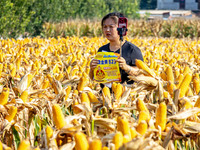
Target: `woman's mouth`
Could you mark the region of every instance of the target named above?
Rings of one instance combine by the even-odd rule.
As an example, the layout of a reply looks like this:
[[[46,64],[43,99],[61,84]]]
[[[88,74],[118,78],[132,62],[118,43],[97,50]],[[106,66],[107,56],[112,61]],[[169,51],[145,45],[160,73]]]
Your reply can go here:
[[[110,36],[112,34],[108,33],[107,32],[106,36]]]

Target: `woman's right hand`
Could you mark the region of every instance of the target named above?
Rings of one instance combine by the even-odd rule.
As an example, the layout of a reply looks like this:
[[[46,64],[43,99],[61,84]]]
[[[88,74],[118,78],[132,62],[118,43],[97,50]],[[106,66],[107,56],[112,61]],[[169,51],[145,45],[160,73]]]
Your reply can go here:
[[[94,70],[98,64],[98,60],[96,59],[92,59],[90,63],[90,66],[91,70]]]

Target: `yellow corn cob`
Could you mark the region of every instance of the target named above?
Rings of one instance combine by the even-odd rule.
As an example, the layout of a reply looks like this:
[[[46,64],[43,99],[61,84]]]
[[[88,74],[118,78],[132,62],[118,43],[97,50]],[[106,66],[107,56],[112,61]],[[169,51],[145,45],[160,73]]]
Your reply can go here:
[[[44,80],[42,84],[42,89],[46,89],[49,85],[49,80],[45,79]]]
[[[38,147],[33,150],[40,150],[40,148]]]
[[[27,140],[23,140],[19,145],[18,150],[30,150],[30,142]]]
[[[143,120],[147,121],[147,123],[150,119],[149,113],[147,111],[143,110],[144,111],[140,111],[139,114],[139,118],[138,123],[139,123]]]
[[[175,70],[175,79],[177,80],[180,74],[180,71],[179,70]]]
[[[9,95],[9,88],[4,88],[1,94],[0,95],[0,103],[1,105],[5,105],[8,101]]]
[[[3,68],[3,72],[7,72],[7,63],[5,63]]]
[[[90,102],[89,98],[87,94],[83,92],[82,94],[81,92],[80,98],[82,103],[85,102],[89,105],[87,106],[90,106]]]
[[[1,74],[3,70],[3,64],[0,64],[0,76],[1,78]]]
[[[148,74],[149,75],[153,77],[155,77],[156,74],[142,61],[138,59],[136,59],[135,62],[136,66],[140,69],[141,69],[145,70]]]
[[[167,76],[165,72],[161,72],[160,77],[165,81],[167,81]]]
[[[122,118],[123,117],[118,117],[117,120],[117,130],[122,132],[123,135],[128,135],[131,140],[131,134],[128,120],[124,117]]]
[[[167,84],[167,89],[169,93],[171,96],[172,98],[174,94],[174,90],[176,90],[176,88],[174,84],[170,81],[168,81]]]
[[[107,98],[111,101],[110,89],[106,86],[102,89],[102,91],[105,97],[109,97]],[[105,104],[105,100],[103,96],[103,107]]]
[[[3,150],[3,146],[1,140],[0,143],[0,150]]]
[[[116,91],[117,83],[115,82],[113,82],[112,86],[112,90],[113,92]]]
[[[181,84],[181,82],[182,82],[184,78],[183,74],[180,74],[177,80],[178,81],[177,88],[179,88]]]
[[[188,97],[190,96],[194,96],[191,88],[189,86],[188,89],[185,95]]]
[[[63,74],[61,72],[57,77],[56,75],[56,80],[58,80],[58,81],[62,79],[63,78]]]
[[[137,135],[136,129],[134,128],[130,128],[131,133],[131,137],[132,139],[136,137]]]
[[[112,141],[113,143],[114,145],[115,143],[115,149],[118,150],[120,146],[121,147],[123,144],[123,135],[119,130],[114,136]]]
[[[139,99],[138,99],[136,103],[136,104],[138,111],[144,111],[142,110],[148,111],[148,110],[143,100]]]
[[[193,107],[192,103],[190,101],[186,100],[185,99],[185,103],[183,107],[186,109],[189,109]]]
[[[9,122],[12,121],[15,116],[17,112],[17,107],[13,106],[11,106],[8,111],[8,115],[6,115],[5,120],[6,118]]]
[[[200,96],[196,101],[194,107],[196,107],[200,108]]]
[[[69,74],[71,70],[71,66],[68,66],[67,70],[68,74]]]
[[[15,77],[16,73],[16,68],[14,67],[11,71],[11,76],[14,77]]]
[[[22,56],[21,56],[16,60],[16,64],[17,70],[19,70],[21,61]]]
[[[76,146],[75,144],[75,149],[80,150],[88,150],[89,149],[89,145],[85,134],[81,132],[77,132],[74,137],[75,138]]]
[[[197,94],[199,93],[200,89],[200,82],[198,78],[196,77],[194,77],[193,80],[193,85],[194,93]]]
[[[51,127],[48,125],[47,124],[46,131],[46,135],[48,148],[51,141],[52,142],[53,142],[57,145],[56,139],[52,139],[54,140],[52,141],[49,140],[51,139],[53,135],[53,131]]]
[[[172,68],[171,66],[168,66],[166,69],[167,81],[172,81],[170,82],[174,83],[174,78]]]
[[[77,114],[81,112],[81,109],[77,108],[79,107],[74,107],[74,106],[79,104],[77,100],[75,100],[73,106],[73,111],[76,115]]]
[[[103,150],[111,150],[109,148],[104,146],[102,149]]]
[[[70,85],[66,88],[65,93],[66,91],[65,100],[67,100],[69,95],[71,91],[71,85]]]
[[[34,76],[32,74],[28,74],[28,76],[27,87],[29,87],[31,83]]]
[[[157,107],[156,117],[156,121],[155,125],[157,129],[158,127],[159,126],[160,126],[162,131],[164,131],[166,126],[167,118],[167,107],[165,103],[166,102],[161,102],[158,108]]]
[[[187,74],[184,78],[179,88],[180,89],[179,98],[180,98],[184,97],[188,87],[189,86],[192,79],[192,75],[191,74]]]
[[[136,131],[142,135],[144,135],[146,133],[148,126],[146,122],[146,121],[143,120],[137,125],[136,130]]]
[[[26,90],[24,91],[23,91],[20,97],[22,99],[24,103],[27,102],[28,96],[28,91]]]
[[[58,104],[54,104],[52,107],[53,115],[53,119],[55,124],[58,129],[59,129],[63,128],[66,124],[64,117],[64,116],[60,107]]]
[[[90,142],[89,146],[89,150],[101,150],[102,149],[102,145],[101,140],[97,139],[95,139],[91,142]]]
[[[184,78],[187,74],[192,72],[189,67],[190,66],[186,66],[184,69],[183,74]]]
[[[170,92],[165,91],[163,93],[164,98],[166,98],[167,100],[169,93]]]
[[[98,103],[99,102],[97,98],[92,92],[89,92],[87,93],[91,103],[92,102]]]
[[[78,90],[74,90],[73,93],[74,95],[78,95],[79,91],[78,93]]]
[[[123,144],[125,144],[129,142],[130,140],[131,142],[131,138],[127,135],[124,135],[123,138]]]
[[[82,77],[81,76],[80,81],[78,84],[78,88],[77,86],[78,91],[83,91],[84,88],[87,81],[86,78]]]
[[[3,54],[1,52],[0,57],[0,62],[3,63]]]
[[[119,82],[116,87],[114,92],[115,98],[118,102],[121,97],[123,93],[123,87]]]
[[[46,130],[47,144],[49,146],[50,139],[53,135],[53,131],[51,127],[48,125],[47,124]]]

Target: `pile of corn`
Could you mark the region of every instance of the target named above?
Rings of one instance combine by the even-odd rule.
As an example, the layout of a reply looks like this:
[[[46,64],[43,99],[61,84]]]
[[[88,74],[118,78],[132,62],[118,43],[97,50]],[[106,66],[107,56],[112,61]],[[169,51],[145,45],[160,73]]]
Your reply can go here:
[[[200,69],[200,41],[184,39],[126,39],[139,47],[143,53],[144,61],[136,60],[140,76],[130,76],[130,79],[135,80],[134,84],[130,85],[115,83],[112,84],[112,92],[106,87],[101,90],[99,84],[90,80],[88,75],[90,61],[95,55],[99,47],[109,42],[102,38],[81,38],[75,37],[42,39],[38,37],[17,40],[13,39],[0,40],[0,106],[0,150],[18,149],[19,150],[31,149],[36,150],[41,149],[82,150],[147,149],[200,149],[200,143],[199,129],[200,121],[199,115],[200,109],[200,81],[199,77]]]

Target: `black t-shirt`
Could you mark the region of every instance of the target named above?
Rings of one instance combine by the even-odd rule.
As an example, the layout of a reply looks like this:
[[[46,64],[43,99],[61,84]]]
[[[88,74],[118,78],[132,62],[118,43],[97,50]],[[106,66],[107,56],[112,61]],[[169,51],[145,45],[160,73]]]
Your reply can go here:
[[[139,59],[143,61],[143,57],[141,52],[139,48],[133,44],[127,41],[125,41],[125,42],[122,46],[122,57],[125,59],[127,64],[131,66],[136,66],[135,63],[135,59]],[[120,69],[122,82],[120,83],[124,83],[125,81],[129,84],[131,84],[134,82],[132,81],[128,81],[131,80],[127,77],[128,75],[125,71]],[[107,44],[99,48],[98,52],[112,52],[109,47],[110,43]],[[120,53],[120,49],[118,49],[118,50],[114,52],[116,53]]]

